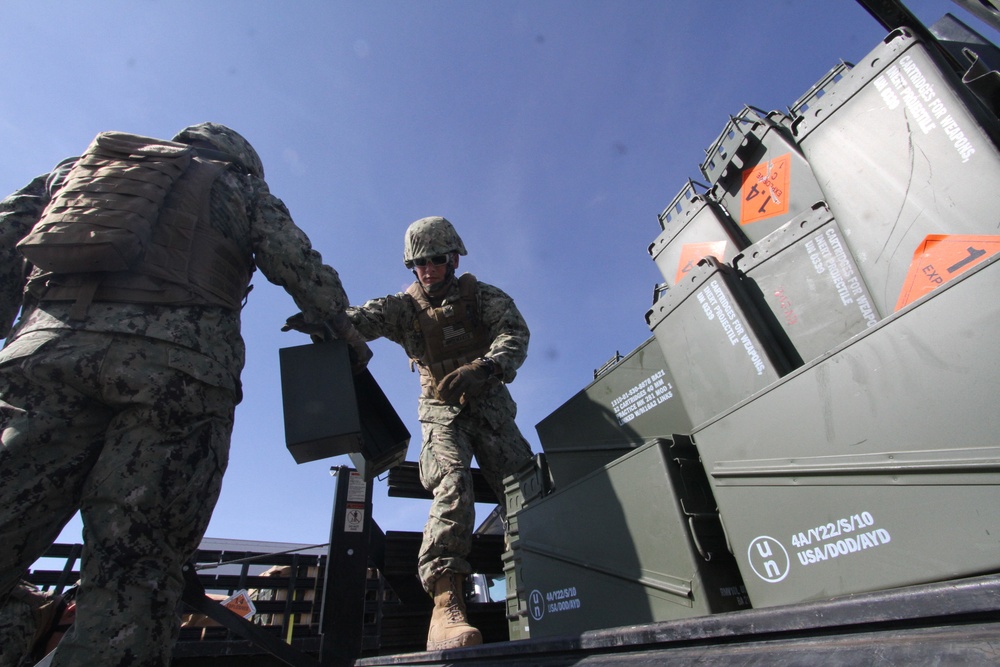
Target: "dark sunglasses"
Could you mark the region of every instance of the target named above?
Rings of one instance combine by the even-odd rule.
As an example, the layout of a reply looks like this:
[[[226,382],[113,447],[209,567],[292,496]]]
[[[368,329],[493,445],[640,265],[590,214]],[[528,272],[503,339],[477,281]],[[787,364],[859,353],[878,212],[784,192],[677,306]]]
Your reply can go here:
[[[423,267],[429,263],[438,266],[446,264],[449,259],[448,255],[435,255],[437,256],[417,258],[412,261],[417,266]]]

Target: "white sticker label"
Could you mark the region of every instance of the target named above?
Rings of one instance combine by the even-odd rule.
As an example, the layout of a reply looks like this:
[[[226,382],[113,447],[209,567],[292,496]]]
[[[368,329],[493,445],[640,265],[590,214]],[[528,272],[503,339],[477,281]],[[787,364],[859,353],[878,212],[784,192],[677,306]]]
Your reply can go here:
[[[363,507],[349,507],[346,511],[344,532],[362,532],[364,523],[365,511]]]
[[[359,502],[364,503],[366,499],[367,484],[358,472],[351,472],[350,474],[347,495],[347,502]]]

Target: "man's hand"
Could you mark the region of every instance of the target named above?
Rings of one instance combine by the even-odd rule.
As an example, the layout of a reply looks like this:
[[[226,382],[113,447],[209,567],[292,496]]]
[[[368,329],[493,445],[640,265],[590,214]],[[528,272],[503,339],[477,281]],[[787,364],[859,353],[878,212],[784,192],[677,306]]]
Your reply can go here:
[[[308,334],[314,343],[320,343],[332,339],[338,339],[343,340],[349,344],[352,371],[356,375],[362,372],[373,355],[365,340],[357,331],[345,313],[341,313],[325,323],[311,323],[306,321],[304,314],[300,312],[288,318],[282,327],[282,331],[296,330]]]
[[[486,383],[494,373],[494,365],[490,362],[482,359],[478,359],[456,369],[444,377],[437,386],[437,393],[444,402],[452,404],[458,404],[464,396],[474,396],[480,392]]]
[[[346,341],[350,345],[352,369],[355,375],[360,374],[366,367],[373,355],[365,340],[356,329],[346,314],[342,312],[329,321],[328,325],[336,338]]]
[[[318,343],[327,340],[330,336],[330,331],[327,326],[322,323],[311,323],[307,322],[303,313],[299,312],[287,318],[286,323],[282,326],[281,331],[285,332],[293,330],[308,334],[314,343]]]

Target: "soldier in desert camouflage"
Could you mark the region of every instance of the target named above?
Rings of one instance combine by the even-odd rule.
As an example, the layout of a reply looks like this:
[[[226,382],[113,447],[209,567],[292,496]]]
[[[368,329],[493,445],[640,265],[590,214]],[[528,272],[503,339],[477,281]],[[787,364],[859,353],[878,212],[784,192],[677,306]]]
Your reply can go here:
[[[343,313],[348,301],[337,272],[323,262],[281,201],[269,192],[258,154],[238,132],[212,122],[186,127],[171,142],[121,133],[100,133],[81,158],[70,159],[0,202],[0,330],[7,340],[0,354],[0,666],[8,667],[21,661],[10,633],[26,631],[7,612],[9,605],[31,606],[12,594],[26,568],[41,556],[78,510],[82,513],[84,545],[74,624],[56,650],[51,664],[57,667],[168,666],[179,625],[176,613],[183,586],[182,568],[199,545],[217,499],[226,467],[244,357],[239,315],[255,267],[290,294],[309,321],[328,323],[352,344],[359,368],[371,355]],[[124,260],[100,255],[110,247]]]
[[[416,280],[405,292],[371,300],[346,312],[358,331],[367,341],[384,336],[402,346],[419,373],[422,390],[419,401],[419,418],[422,429],[422,448],[419,461],[421,482],[434,496],[419,555],[418,575],[435,603],[427,640],[428,651],[482,643],[481,633],[468,623],[461,584],[471,569],[467,560],[474,528],[474,499],[470,468],[473,456],[498,498],[504,498],[503,479],[523,466],[532,456],[531,448],[515,424],[516,406],[507,388],[527,356],[529,329],[511,298],[499,288],[479,281],[470,274],[456,275],[460,257],[468,252],[449,220],[432,216],[411,223],[404,237],[404,265],[413,270]]]

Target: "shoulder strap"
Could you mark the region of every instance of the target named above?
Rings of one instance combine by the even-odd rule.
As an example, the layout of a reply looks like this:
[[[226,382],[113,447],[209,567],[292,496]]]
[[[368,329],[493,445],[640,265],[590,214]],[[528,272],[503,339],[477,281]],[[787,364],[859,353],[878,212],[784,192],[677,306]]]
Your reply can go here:
[[[417,281],[415,281],[406,289],[405,293],[415,301],[421,311],[422,311],[432,308],[432,307],[423,290]]]

